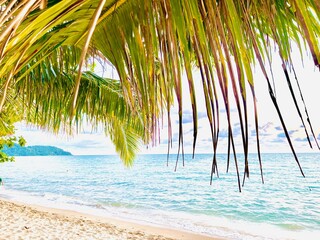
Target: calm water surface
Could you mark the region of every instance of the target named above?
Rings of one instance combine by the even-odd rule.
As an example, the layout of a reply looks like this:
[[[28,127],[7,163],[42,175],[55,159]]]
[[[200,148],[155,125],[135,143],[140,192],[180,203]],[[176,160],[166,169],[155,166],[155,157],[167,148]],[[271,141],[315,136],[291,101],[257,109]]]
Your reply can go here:
[[[187,230],[208,235],[224,237],[232,239],[320,239],[320,154],[300,154],[300,160],[307,178],[303,178],[291,154],[264,154],[263,159],[265,184],[261,184],[260,171],[256,155],[250,155],[251,170],[250,177],[246,182],[242,192],[238,191],[237,181],[233,162],[231,162],[229,174],[225,174],[226,155],[218,155],[219,173],[219,178],[215,177],[210,186],[211,155],[198,155],[193,160],[189,154],[185,158],[185,167],[180,166],[174,173],[175,155],[166,167],[166,155],[144,155],[138,157],[133,167],[129,169],[124,167],[117,156],[66,156],[44,157],[17,157],[15,163],[5,163],[0,165],[0,175],[5,183],[5,188],[0,189],[0,197],[47,206],[75,210],[96,215],[120,218],[143,223]]]

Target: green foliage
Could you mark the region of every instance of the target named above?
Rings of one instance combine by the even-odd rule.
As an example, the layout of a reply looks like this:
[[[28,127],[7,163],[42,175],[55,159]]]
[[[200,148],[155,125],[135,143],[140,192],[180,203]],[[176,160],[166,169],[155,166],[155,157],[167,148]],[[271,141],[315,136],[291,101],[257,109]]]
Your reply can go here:
[[[26,143],[26,141],[23,137],[19,137],[19,138],[18,142],[19,146],[24,147]]]
[[[3,152],[10,156],[40,156],[59,155],[73,155],[69,152],[67,152],[59,148],[51,146],[33,146],[23,147],[19,145],[15,144],[11,147],[5,147],[5,149],[3,149]]]
[[[17,140],[17,137],[0,137],[0,162],[14,161],[14,157],[12,157],[12,154],[8,154],[3,150],[5,149],[14,147],[17,142],[20,146],[24,146],[26,142],[24,138],[21,135]],[[9,155],[11,156],[8,156]]]
[[[136,153],[139,149],[139,145],[142,144],[140,140],[136,141],[144,134],[143,130],[144,131],[141,119],[132,118],[128,118],[126,121],[120,122],[115,118],[109,121],[105,129],[107,135],[109,135],[116,148],[116,150],[123,162],[125,166],[132,166],[134,158]]]
[[[22,111],[20,108],[21,107],[21,103],[17,100],[12,98],[12,95],[11,95],[0,113],[0,138],[6,136],[14,134],[14,124],[22,119],[21,115]]]
[[[9,157],[7,154],[2,151],[5,147],[9,147],[9,148],[13,147],[16,142],[22,146],[24,146],[26,142],[24,138],[22,136],[18,137],[14,136],[15,129],[14,127],[14,123],[18,121],[22,120],[22,116],[21,103],[20,101],[12,97],[12,89],[9,93],[9,99],[4,106],[2,111],[0,113],[0,162],[14,161],[14,157]]]
[[[13,162],[14,161],[14,157],[11,157],[4,153],[5,152],[0,151],[0,163],[7,162]]]

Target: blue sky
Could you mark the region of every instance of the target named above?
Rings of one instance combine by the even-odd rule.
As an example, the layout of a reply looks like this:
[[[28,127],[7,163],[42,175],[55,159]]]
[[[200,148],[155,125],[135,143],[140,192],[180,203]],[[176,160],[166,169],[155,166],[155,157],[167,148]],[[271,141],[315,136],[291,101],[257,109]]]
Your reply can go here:
[[[102,131],[98,132],[92,132],[90,126],[85,124],[80,133],[72,136],[68,136],[63,134],[57,135],[42,131],[32,126],[26,126],[23,122],[16,125],[17,131],[17,135],[22,135],[27,141],[27,145],[51,145],[59,147],[76,154],[84,155],[97,154],[115,154],[114,148],[110,140],[106,137]],[[255,82],[258,102],[259,122],[260,127],[259,131],[261,142],[261,148],[262,152],[290,152],[289,146],[285,137],[278,117],[268,94],[266,82],[258,66],[254,68]],[[301,122],[294,107],[281,66],[280,60],[275,56],[273,56],[273,74],[276,86],[276,95],[291,137],[298,152],[303,152],[316,151],[309,148]],[[293,56],[293,60],[295,64],[295,68],[314,129],[318,138],[320,133],[320,113],[319,109],[320,97],[320,77],[319,70],[314,67],[310,56],[304,56],[304,62],[299,61],[300,57],[298,51],[294,49]],[[212,152],[212,145],[209,127],[203,97],[201,93],[197,97],[199,114],[199,121],[198,137],[196,153],[208,153]],[[184,103],[183,124],[185,148],[185,152],[192,152],[193,130],[191,107],[188,94],[189,93],[185,77],[184,78]],[[166,153],[167,149],[167,125],[165,122],[161,132],[161,143],[154,147],[141,146],[141,153]],[[226,152],[227,146],[227,123],[223,107],[220,111],[221,122],[218,152]],[[238,115],[233,104],[231,109],[232,113],[232,120],[234,127],[234,134],[237,147],[237,152],[242,152],[241,137]],[[173,106],[172,113],[173,135],[173,146],[172,153],[177,152],[178,140],[178,127],[177,108]],[[253,112],[249,110],[249,131],[250,135],[249,140],[251,144],[249,147],[250,152],[256,152],[255,131],[253,117]],[[200,75],[196,70],[193,75],[196,80],[196,88],[198,93],[202,92]],[[249,99],[249,109],[253,108],[252,100]],[[295,82],[293,72],[290,76],[293,83]],[[115,73],[109,69],[107,69],[110,75]],[[304,108],[300,109],[304,114]],[[299,105],[302,106],[299,98]]]

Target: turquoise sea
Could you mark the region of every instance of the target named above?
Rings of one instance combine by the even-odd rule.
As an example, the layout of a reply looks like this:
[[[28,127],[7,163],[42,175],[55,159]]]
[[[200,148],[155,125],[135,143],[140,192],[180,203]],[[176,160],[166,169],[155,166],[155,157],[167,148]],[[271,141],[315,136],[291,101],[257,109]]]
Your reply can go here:
[[[212,155],[208,154],[198,155],[193,160],[190,154],[185,156],[185,167],[180,160],[178,170],[174,172],[176,154],[172,154],[167,168],[166,155],[139,155],[132,169],[124,167],[117,156],[77,156],[17,157],[16,162],[0,164],[0,177],[4,180],[5,186],[0,189],[0,197],[18,201],[52,207],[72,210],[97,215],[124,219],[145,224],[155,225],[190,231],[207,235],[225,237],[229,239],[320,239],[320,154],[298,154],[306,177],[303,178],[291,154],[262,154],[265,184],[261,183],[259,166],[256,154],[250,155],[250,179],[246,180],[245,185],[241,194],[238,189],[234,164],[231,160],[229,173],[226,173],[226,154],[218,155],[219,173],[219,178],[214,177],[212,185],[210,185],[210,175]]]

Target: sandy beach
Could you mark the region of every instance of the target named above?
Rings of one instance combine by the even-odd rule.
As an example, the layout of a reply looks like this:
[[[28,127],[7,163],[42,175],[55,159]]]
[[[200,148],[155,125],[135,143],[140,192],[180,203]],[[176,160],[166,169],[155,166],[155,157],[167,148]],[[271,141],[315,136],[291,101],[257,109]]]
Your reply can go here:
[[[142,225],[135,223],[93,216],[71,211],[55,209],[14,202],[4,199],[0,199],[0,239],[6,240],[15,239],[47,239],[78,239],[106,239],[110,240],[131,239],[166,240],[180,239],[183,240],[200,240],[218,239],[209,237],[171,229],[166,229],[152,226]]]

